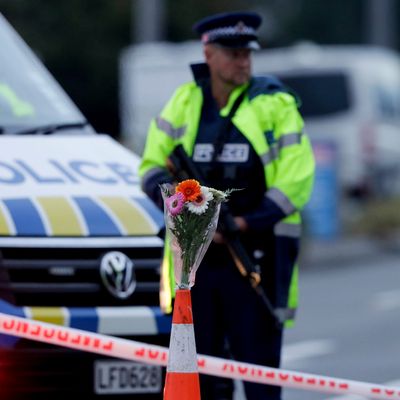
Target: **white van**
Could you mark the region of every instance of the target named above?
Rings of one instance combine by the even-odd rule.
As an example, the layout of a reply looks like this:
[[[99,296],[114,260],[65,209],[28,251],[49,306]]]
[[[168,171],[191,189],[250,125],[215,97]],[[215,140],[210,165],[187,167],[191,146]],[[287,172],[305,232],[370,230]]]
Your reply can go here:
[[[400,193],[400,55],[387,49],[367,46],[322,46],[307,43],[291,47],[260,51],[254,54],[254,71],[256,75],[275,74],[300,97],[301,103],[300,111],[304,117],[307,131],[312,141],[327,141],[336,147],[339,181],[347,194],[359,196],[370,194],[381,195]]]
[[[340,184],[346,194],[363,195],[368,193],[381,194],[400,192],[400,55],[387,49],[365,46],[322,46],[306,43],[296,46],[258,51],[254,53],[253,71],[255,75],[274,74],[279,77],[298,94],[302,102],[300,110],[305,119],[307,131],[313,141],[329,141],[331,146],[336,146]],[[122,53],[120,61],[122,140],[138,153],[142,152],[150,119],[157,114],[178,85],[192,79],[188,64],[203,60],[201,44],[196,40],[180,43],[146,43],[129,47]]]

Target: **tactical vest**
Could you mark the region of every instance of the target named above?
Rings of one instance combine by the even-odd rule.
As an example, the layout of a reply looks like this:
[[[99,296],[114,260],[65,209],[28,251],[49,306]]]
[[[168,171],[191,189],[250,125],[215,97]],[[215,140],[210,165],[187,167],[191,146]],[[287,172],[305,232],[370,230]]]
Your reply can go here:
[[[219,111],[221,116],[227,116],[235,100],[243,90],[247,89],[247,94],[240,105],[232,120],[237,129],[245,136],[259,157],[263,165],[267,191],[265,195],[282,209],[286,216],[274,226],[274,233],[276,237],[300,238],[301,230],[301,210],[308,200],[312,190],[314,171],[314,158],[308,137],[303,133],[303,121],[298,111],[295,97],[283,90],[282,85],[272,77],[252,78],[250,84],[238,87],[231,93],[227,105]],[[148,143],[152,145],[146,145],[139,171],[143,186],[153,176],[165,168],[166,159],[178,142],[182,144],[188,154],[192,155],[202,110],[203,96],[201,87],[195,82],[189,82],[179,87],[159,116],[150,123]],[[171,312],[171,302],[174,295],[175,283],[173,274],[172,257],[167,236],[162,267],[161,299],[166,310]],[[291,320],[297,305],[297,265],[293,269],[286,309],[287,320]],[[297,262],[294,258],[293,265]]]

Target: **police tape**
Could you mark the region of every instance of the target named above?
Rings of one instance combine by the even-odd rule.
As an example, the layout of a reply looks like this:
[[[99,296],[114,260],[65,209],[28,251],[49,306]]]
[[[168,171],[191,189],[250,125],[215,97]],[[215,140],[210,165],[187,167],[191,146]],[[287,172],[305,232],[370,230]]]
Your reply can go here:
[[[112,357],[163,366],[167,366],[168,348],[90,332],[82,330],[27,319],[6,314],[0,312],[0,333],[16,336],[23,338],[83,351],[100,354]],[[258,383],[275,385],[285,387],[345,395],[354,394],[376,399],[400,399],[400,387],[391,387],[364,382],[330,377],[267,367],[203,355],[198,355],[198,365],[200,373]]]

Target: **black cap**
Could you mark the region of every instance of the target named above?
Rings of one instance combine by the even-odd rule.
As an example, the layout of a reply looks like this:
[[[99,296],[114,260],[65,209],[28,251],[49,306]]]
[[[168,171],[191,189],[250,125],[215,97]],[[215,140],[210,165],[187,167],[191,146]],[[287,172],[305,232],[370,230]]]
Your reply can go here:
[[[204,18],[193,25],[193,30],[201,35],[201,39],[204,44],[210,43],[214,43],[224,47],[235,48],[240,48],[259,49],[259,45],[257,41],[257,35],[256,31],[261,24],[262,20],[261,16],[254,12],[229,12],[217,14]]]

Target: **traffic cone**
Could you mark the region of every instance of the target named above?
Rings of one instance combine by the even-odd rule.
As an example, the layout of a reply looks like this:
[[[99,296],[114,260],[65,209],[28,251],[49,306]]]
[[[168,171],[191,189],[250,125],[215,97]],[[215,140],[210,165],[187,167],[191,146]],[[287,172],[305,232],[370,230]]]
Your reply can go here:
[[[177,289],[174,306],[167,368],[166,379],[164,389],[164,400],[200,400],[200,388],[194,332],[192,311],[191,296],[190,290],[186,289]]]

